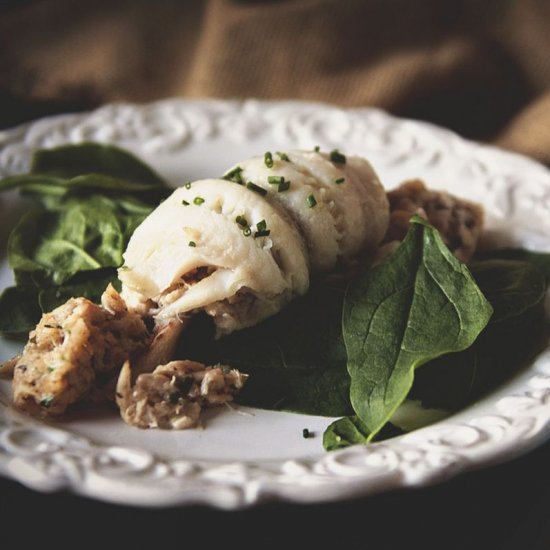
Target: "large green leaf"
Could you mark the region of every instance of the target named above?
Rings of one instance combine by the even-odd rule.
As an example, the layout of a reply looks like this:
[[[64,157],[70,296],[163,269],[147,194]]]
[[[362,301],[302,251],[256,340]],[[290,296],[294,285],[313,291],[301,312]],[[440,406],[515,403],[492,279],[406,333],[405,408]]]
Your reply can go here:
[[[415,217],[405,240],[389,259],[355,280],[348,289],[344,306],[343,329],[348,358],[348,368],[351,378],[350,396],[354,411],[366,427],[370,440],[385,425],[410,391],[413,382],[415,368],[444,354],[462,350],[470,346],[487,323],[492,313],[492,308],[481,292],[465,265],[460,263],[447,248],[436,230],[419,217]]]

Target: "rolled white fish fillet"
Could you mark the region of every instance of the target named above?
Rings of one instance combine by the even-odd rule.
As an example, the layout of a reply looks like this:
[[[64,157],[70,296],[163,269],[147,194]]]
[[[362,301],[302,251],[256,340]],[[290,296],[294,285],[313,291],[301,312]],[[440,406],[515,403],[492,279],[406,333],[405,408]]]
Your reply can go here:
[[[153,315],[159,322],[203,310],[212,317],[219,335],[250,326],[279,311],[291,300],[308,290],[311,273],[333,269],[339,263],[376,248],[388,227],[389,209],[385,192],[370,164],[364,159],[348,156],[344,162],[332,162],[327,154],[291,150],[282,159],[274,155],[272,166],[268,166],[262,156],[238,164],[229,173],[234,181],[223,179],[200,180],[179,188],[153,211],[135,231],[124,254],[125,265],[119,270],[123,297],[130,309]]]
[[[298,225],[304,237],[308,252],[312,272],[332,270],[340,259],[346,261],[355,258],[361,253],[374,250],[385,235],[389,221],[389,208],[385,191],[371,165],[366,159],[354,156],[347,156],[345,162],[332,162],[328,154],[304,151],[291,151],[285,154],[289,161],[273,158],[273,167],[268,168],[263,157],[257,157],[238,164],[232,170],[239,169],[243,182],[251,181],[268,191],[270,200],[284,208]],[[269,183],[275,177],[281,177],[290,184],[286,191],[278,192],[278,183]],[[316,202],[315,207],[309,207],[310,196]]]

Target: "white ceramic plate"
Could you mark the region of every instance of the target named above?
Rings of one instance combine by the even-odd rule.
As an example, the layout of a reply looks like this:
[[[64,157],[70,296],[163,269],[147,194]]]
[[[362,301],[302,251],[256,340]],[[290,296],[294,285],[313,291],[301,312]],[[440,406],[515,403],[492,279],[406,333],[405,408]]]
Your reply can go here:
[[[108,501],[145,506],[202,503],[235,510],[268,499],[319,503],[397,488],[423,485],[452,476],[461,471],[510,458],[537,445],[550,435],[550,350],[546,351],[524,372],[482,402],[442,422],[385,442],[327,453],[322,449],[322,432],[332,419],[246,409],[219,411],[206,416],[206,429],[176,432],[142,431],[126,426],[115,413],[103,413],[96,417],[75,417],[50,425],[16,413],[9,407],[9,382],[0,385],[0,473],[39,491],[64,489]],[[375,109],[346,110],[327,105],[297,102],[239,102],[169,100],[147,105],[111,104],[91,113],[53,117],[0,133],[0,173],[6,175],[26,171],[33,149],[91,140],[117,144],[132,150],[175,184],[194,179],[218,175],[239,160],[271,150],[320,147],[368,157],[388,189],[409,178],[420,177],[430,185],[482,203],[487,211],[488,237],[499,243],[550,251],[550,173],[540,165],[522,157],[465,141],[448,131],[423,123],[397,119]],[[0,195],[1,289],[11,283],[4,252],[6,235],[23,208],[15,194]],[[19,349],[5,340],[0,343],[0,360],[5,360]],[[302,438],[303,427],[315,433],[313,438]]]

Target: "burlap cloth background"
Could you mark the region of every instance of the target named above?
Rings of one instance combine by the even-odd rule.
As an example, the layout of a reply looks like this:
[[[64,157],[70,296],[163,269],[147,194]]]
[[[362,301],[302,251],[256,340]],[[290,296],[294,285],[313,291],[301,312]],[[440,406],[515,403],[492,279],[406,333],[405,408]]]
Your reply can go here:
[[[74,0],[44,0],[37,2],[6,2],[0,12],[0,97],[6,109],[28,107],[30,114],[43,114],[35,105],[45,106],[45,112],[88,108],[115,100],[146,101],[172,96],[237,98],[242,97],[319,99],[347,106],[376,105],[398,115],[429,120],[451,128],[468,137],[490,141],[550,163],[550,0],[323,0],[249,1],[223,0],[102,0],[85,2]]]

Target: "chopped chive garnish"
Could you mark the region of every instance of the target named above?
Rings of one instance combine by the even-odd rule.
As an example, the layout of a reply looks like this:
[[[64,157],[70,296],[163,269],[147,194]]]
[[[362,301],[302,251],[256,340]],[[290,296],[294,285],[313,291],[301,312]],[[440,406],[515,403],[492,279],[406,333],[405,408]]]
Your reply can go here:
[[[263,196],[267,195],[267,190],[249,181],[246,185],[247,188]]]
[[[278,192],[280,193],[285,191],[289,189],[290,185],[290,181],[286,180],[283,180],[278,186]]]
[[[194,241],[189,241],[188,246],[191,247],[196,247],[196,242]]]
[[[286,180],[285,180],[283,176],[268,176],[268,183],[278,185],[277,191],[280,193],[281,192],[288,190],[290,186],[290,181]]]
[[[309,438],[313,436],[313,433],[308,430],[310,429],[304,428],[302,431],[303,438]]]
[[[190,182],[185,183],[184,187],[187,189],[190,189],[192,184],[192,182],[188,181]]]
[[[286,153],[282,152],[276,152],[276,153],[280,159],[280,160],[288,162],[290,162],[290,159]]]
[[[251,227],[247,227],[243,229],[243,235],[246,237],[250,236],[252,232],[250,228]]]
[[[306,202],[309,208],[312,208],[316,206],[317,202],[314,196],[315,195],[310,195],[306,198]]]
[[[248,227],[248,222],[244,216],[238,215],[235,220],[237,224],[241,226],[242,227]]]
[[[202,205],[205,201],[205,199],[199,196],[198,196],[193,199],[193,203],[196,205]]]
[[[320,145],[319,147],[318,145],[314,147],[314,152],[318,153],[319,151],[320,153]]]
[[[187,206],[191,203],[187,202],[189,201],[183,200],[181,202],[182,205]]]
[[[244,182],[242,178],[242,167],[238,166],[226,173],[223,177],[223,179],[237,183],[242,185]]]
[[[336,149],[330,152],[330,160],[335,163],[339,163],[344,164],[346,163],[346,156],[341,153]]]
[[[264,156],[264,161],[265,165],[269,168],[272,168],[274,163],[273,164],[273,160],[271,152],[266,152]]]
[[[342,177],[337,179],[336,178],[335,183],[339,185],[340,184],[344,183],[346,178]]]
[[[254,234],[254,238],[262,237],[267,236],[271,233],[269,229],[267,229],[267,224],[265,220],[262,220],[256,224],[257,231]]]

